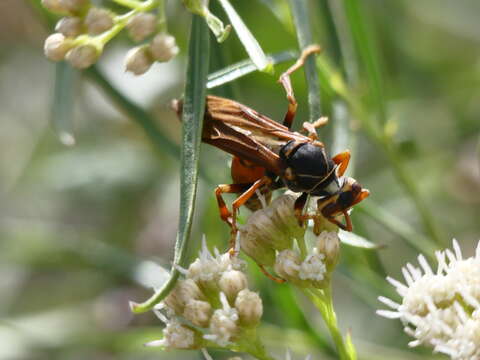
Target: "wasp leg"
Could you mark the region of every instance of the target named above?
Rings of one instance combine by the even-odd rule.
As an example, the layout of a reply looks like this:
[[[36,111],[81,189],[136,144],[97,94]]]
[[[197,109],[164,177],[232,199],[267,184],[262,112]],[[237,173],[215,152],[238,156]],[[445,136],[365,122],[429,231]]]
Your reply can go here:
[[[231,227],[230,252],[231,256],[236,255],[236,237],[238,230],[236,223],[237,212],[239,208],[247,202],[252,196],[256,194],[256,191],[265,185],[269,185],[272,181],[269,177],[265,176],[256,181],[233,202],[232,205],[231,222],[229,223]]]
[[[338,154],[331,159],[334,163],[339,165],[338,171],[337,174],[340,178],[341,175],[342,177],[345,172],[348,166],[350,159],[351,155],[349,150],[347,150],[343,152]]]
[[[307,136],[313,140],[318,140],[318,136],[316,130],[316,129],[325,125],[329,122],[327,117],[322,117],[312,123],[308,122],[304,122],[303,125],[303,129],[307,134]]]
[[[301,196],[296,199],[294,205],[294,212],[300,226],[302,227],[304,223],[304,220],[306,220],[302,214],[307,200],[308,198],[308,194],[304,192]]]
[[[340,228],[346,231],[351,232],[353,229],[353,227],[350,216],[347,211],[344,211],[343,213],[345,218],[346,224],[344,224],[335,218],[333,217],[326,217],[327,220],[336,225]]]
[[[277,277],[276,277],[268,272],[265,268],[264,265],[259,265],[259,267],[263,274],[269,278],[270,279],[278,283],[285,283],[286,281],[287,280]]]
[[[294,119],[296,112],[297,106],[297,102],[294,96],[293,90],[291,84],[290,75],[304,65],[305,61],[308,56],[312,54],[319,53],[322,49],[317,45],[311,45],[303,50],[299,58],[294,65],[293,65],[282,74],[279,79],[278,82],[282,84],[286,92],[287,98],[289,103],[287,112],[284,118],[283,124],[290,129]]]
[[[221,219],[226,222],[232,227],[232,213],[228,209],[222,196],[223,193],[242,193],[245,188],[249,186],[249,184],[222,184],[217,186],[215,190],[215,195],[216,197]]]

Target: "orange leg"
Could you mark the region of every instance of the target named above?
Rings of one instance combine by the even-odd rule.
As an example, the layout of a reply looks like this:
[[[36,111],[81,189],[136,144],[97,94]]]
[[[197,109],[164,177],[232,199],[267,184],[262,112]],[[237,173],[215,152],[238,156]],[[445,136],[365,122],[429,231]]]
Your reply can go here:
[[[221,184],[215,189],[215,193],[220,214],[221,219],[226,222],[231,226],[232,225],[231,221],[232,213],[228,209],[222,197],[222,193],[241,193],[245,188],[249,184]]]
[[[236,218],[238,209],[248,201],[256,192],[256,190],[270,183],[271,179],[268,177],[264,176],[252,184],[228,184],[218,185],[215,191],[221,219],[229,224],[231,228],[230,251],[231,255],[235,255],[236,236],[238,231],[236,224]],[[222,196],[223,193],[242,193],[232,204],[232,212],[229,211]],[[249,186],[246,191],[244,191],[247,186]]]
[[[237,230],[236,225],[236,215],[239,208],[243,205],[255,194],[257,189],[259,189],[264,185],[271,183],[271,178],[264,176],[255,182],[232,203],[232,232],[236,233]]]
[[[313,140],[317,140],[318,139],[318,135],[317,134],[316,129],[325,125],[329,122],[327,117],[322,117],[312,123],[308,122],[304,122],[303,125],[303,129],[307,134],[307,136]]]
[[[283,124],[284,125],[290,128],[293,122],[294,117],[296,113],[297,106],[297,102],[294,96],[293,90],[291,84],[290,75],[304,65],[305,61],[308,56],[312,54],[319,53],[322,49],[317,45],[311,45],[303,50],[297,62],[293,65],[285,72],[280,76],[279,81],[285,89],[287,97],[289,103],[287,112],[284,119]]]
[[[343,152],[338,154],[332,158],[332,159],[334,163],[339,165],[337,176],[343,176],[348,166],[350,159],[351,155],[349,150],[347,150]]]
[[[326,217],[327,220],[336,225],[340,228],[346,231],[350,232],[353,230],[353,226],[351,220],[351,219],[347,211],[344,211],[343,213],[345,218],[346,224],[344,224],[335,218],[333,217]]]
[[[264,265],[259,265],[259,267],[263,274],[269,278],[270,279],[278,283],[282,283],[286,282],[286,280],[278,277],[276,277],[271,274],[265,269]]]

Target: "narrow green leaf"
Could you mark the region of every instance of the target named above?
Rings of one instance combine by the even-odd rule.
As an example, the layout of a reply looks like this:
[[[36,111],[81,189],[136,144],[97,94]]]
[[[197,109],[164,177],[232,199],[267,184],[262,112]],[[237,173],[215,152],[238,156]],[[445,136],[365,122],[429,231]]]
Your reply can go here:
[[[347,331],[347,333],[345,337],[345,347],[350,360],[355,360],[357,359],[357,355],[356,350],[353,344],[350,331]]]
[[[195,203],[198,175],[198,166],[206,93],[206,85],[209,63],[209,35],[208,28],[202,18],[194,14],[191,28],[185,93],[182,120],[183,129],[182,134],[181,169],[180,198],[180,216],[173,263],[169,280],[152,297],[142,304],[131,303],[132,312],[139,313],[147,311],[162,300],[174,287],[180,274],[178,267],[185,267],[189,239]]]
[[[258,70],[265,72],[271,73],[273,69],[272,65],[269,61],[258,42],[249,30],[241,18],[230,3],[229,0],[218,0],[222,6],[245,49],[252,61],[254,63]]]
[[[75,140],[73,132],[74,101],[75,95],[75,84],[78,72],[65,62],[60,62],[55,65],[55,79],[54,96],[52,112],[52,122],[60,141],[65,145],[70,146],[75,145]]]
[[[257,68],[254,64],[251,59],[247,59],[231,65],[223,69],[217,71],[209,75],[208,78],[207,88],[210,89],[217,87],[235,80],[246,75],[251,73],[257,70]],[[268,61],[273,65],[285,62],[296,59],[298,57],[298,53],[294,51],[291,50],[273,54],[267,56]]]
[[[367,28],[367,22],[363,15],[360,2],[357,0],[343,0],[345,12],[355,46],[357,52],[366,71],[366,77],[369,84],[370,90],[375,107],[379,115],[380,121],[386,122],[386,108],[384,96],[384,91],[381,73],[375,44],[372,37]]]
[[[359,235],[352,232],[345,231],[340,229],[339,233],[338,233],[340,241],[345,244],[350,246],[357,247],[365,249],[378,249],[382,247],[382,245],[379,245],[374,243]]]
[[[310,21],[309,20],[308,1],[302,0],[290,0],[291,11],[295,26],[300,49],[304,49],[313,43],[313,39]],[[317,71],[315,59],[313,56],[309,56],[306,60],[304,70],[308,88],[309,120],[312,122],[320,118],[321,114],[320,88]],[[299,123],[300,119],[296,118],[294,125],[294,128],[300,128]]]

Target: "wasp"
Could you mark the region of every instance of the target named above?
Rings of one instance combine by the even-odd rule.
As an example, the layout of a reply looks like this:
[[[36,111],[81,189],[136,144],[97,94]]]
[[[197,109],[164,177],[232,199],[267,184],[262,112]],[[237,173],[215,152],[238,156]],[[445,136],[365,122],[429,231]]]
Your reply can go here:
[[[233,155],[231,168],[232,184],[218,185],[215,191],[221,219],[230,225],[232,232],[232,250],[235,243],[235,236],[238,230],[236,221],[239,208],[244,205],[253,211],[260,207],[260,196],[269,201],[273,190],[287,188],[294,192],[301,193],[294,205],[295,214],[301,225],[306,220],[321,216],[344,230],[352,231],[352,224],[349,213],[350,209],[369,195],[369,191],[363,188],[355,179],[344,176],[350,159],[350,152],[347,150],[332,157],[328,156],[324,144],[318,140],[316,128],[327,124],[327,118],[321,118],[313,123],[304,122],[302,133],[290,130],[298,107],[291,84],[290,75],[302,66],[308,56],[320,52],[320,46],[312,45],[304,49],[296,63],[280,76],[279,82],[285,90],[288,103],[288,109],[281,124],[250,108],[233,100],[215,96],[207,96],[202,138],[203,142],[214,146]],[[317,204],[317,215],[302,214],[309,195],[319,197]],[[232,203],[232,210],[228,209],[222,196],[226,193],[240,194]],[[172,105],[181,118],[182,102],[177,99]],[[345,223],[338,219],[343,214]]]

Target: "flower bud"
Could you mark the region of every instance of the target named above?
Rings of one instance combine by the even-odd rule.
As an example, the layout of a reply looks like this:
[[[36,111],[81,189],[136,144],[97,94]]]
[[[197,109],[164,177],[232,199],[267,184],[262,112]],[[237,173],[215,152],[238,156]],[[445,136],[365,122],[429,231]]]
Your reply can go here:
[[[223,273],[219,281],[220,290],[225,294],[228,299],[232,304],[236,297],[239,292],[247,287],[247,279],[244,273],[240,271],[236,270],[231,270]]]
[[[238,315],[235,309],[229,309],[232,310],[227,312],[222,309],[217,309],[213,314],[210,320],[210,324],[209,328],[210,332],[213,336],[211,338],[207,336],[207,339],[211,339],[221,346],[226,346],[230,341],[238,332],[238,328],[237,324],[238,320]]]
[[[91,8],[88,12],[85,20],[85,24],[87,28],[89,34],[93,35],[97,35],[102,33],[110,29],[114,25],[113,19],[109,11],[105,9],[97,8]]]
[[[271,247],[269,243],[265,243],[265,239],[260,235],[256,232],[254,227],[249,227],[247,221],[247,226],[244,226],[240,231],[240,241],[241,249],[250,257],[257,263],[263,265],[268,266],[272,266],[275,261],[275,249]],[[249,221],[254,215],[253,213],[249,218]]]
[[[53,61],[60,61],[64,59],[67,53],[71,49],[72,45],[70,40],[66,39],[64,35],[59,33],[54,33],[49,36],[45,41],[44,46],[44,53],[47,58]]]
[[[205,301],[189,299],[184,308],[183,316],[193,324],[197,326],[205,328],[208,327],[212,313],[212,308],[210,304]]]
[[[85,44],[87,45],[82,45],[75,47],[69,51],[66,55],[66,59],[72,66],[76,68],[83,69],[87,68],[96,62],[100,54],[100,52],[95,46],[90,44]]]
[[[196,283],[191,279],[187,279],[185,280],[179,280],[174,288],[165,299],[164,302],[168,307],[174,310],[177,315],[181,315],[184,311],[185,306],[189,300],[195,300],[204,299],[203,295]]]
[[[199,333],[195,330],[185,325],[180,324],[178,321],[172,321],[164,328],[163,333],[163,339],[150,342],[144,345],[147,346],[160,346],[164,347],[168,349],[195,349],[200,347],[201,343],[201,337]]]
[[[83,31],[83,23],[80,17],[63,17],[56,25],[55,30],[60,33],[67,37],[76,37],[82,33]]]
[[[325,259],[325,255],[317,252],[314,248],[314,253],[307,256],[305,260],[301,264],[299,270],[298,277],[302,280],[310,281],[310,285],[317,288],[321,288],[325,287],[327,280],[327,271],[324,260]]]
[[[294,282],[298,280],[298,276],[301,263],[300,255],[296,251],[289,249],[281,251],[277,256],[276,261],[274,267],[275,272],[282,278],[288,281]]]
[[[136,75],[141,75],[148,71],[153,63],[153,59],[152,59],[147,46],[140,46],[142,47],[137,47],[130,50],[128,52],[125,59],[125,71],[130,72]]]
[[[239,330],[237,324],[239,318],[237,310],[231,307],[224,293],[220,292],[219,296],[222,308],[215,310],[210,320],[210,324],[209,328],[210,334],[203,335],[205,339],[216,342],[219,346],[224,347],[236,336]]]
[[[317,247],[318,252],[325,255],[325,264],[330,272],[336,265],[338,263],[340,251],[340,241],[338,236],[338,232],[334,231],[328,232],[329,231],[324,231],[320,233],[317,239]]]
[[[68,13],[68,9],[63,6],[60,1],[61,0],[42,0],[41,2],[43,6],[43,7],[52,12],[59,14],[64,14]]]
[[[150,13],[139,13],[129,20],[127,27],[129,35],[136,43],[143,40],[154,32],[156,27],[156,16]]]
[[[176,45],[175,39],[173,36],[163,33],[162,33],[155,36],[152,41],[150,45],[150,50],[153,57],[156,61],[163,62],[167,62],[178,54],[179,49]]]
[[[240,324],[246,326],[253,326],[257,325],[263,313],[263,308],[262,301],[258,294],[247,289],[243,289],[245,290],[240,291],[236,299],[235,304],[235,308],[237,309],[239,318]]]
[[[73,12],[77,12],[81,10],[89,4],[91,2],[88,0],[58,0],[61,6],[69,11]]]

